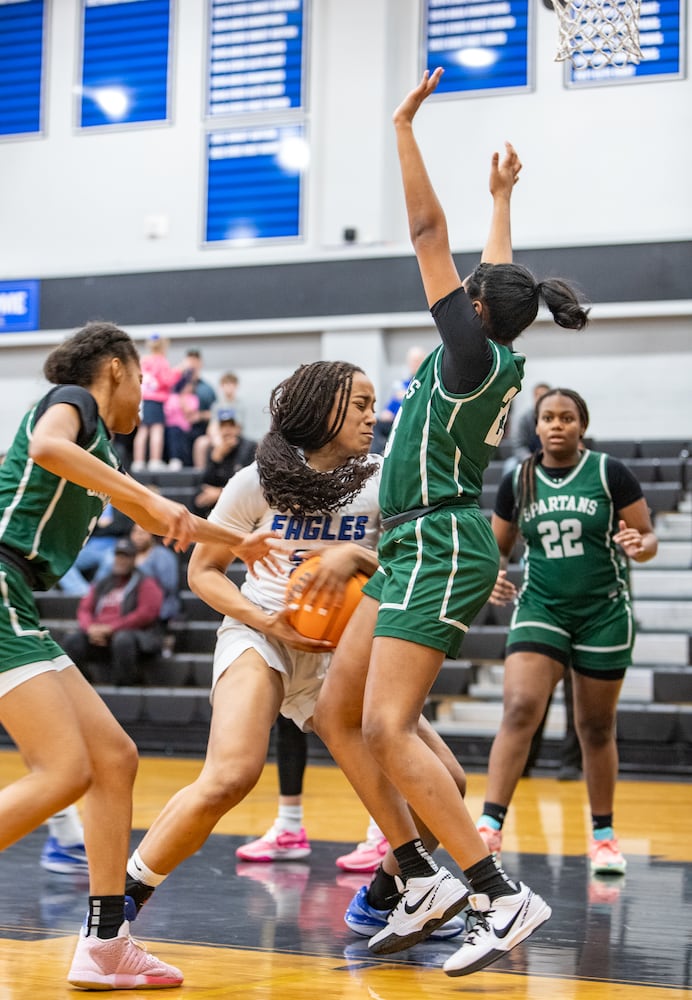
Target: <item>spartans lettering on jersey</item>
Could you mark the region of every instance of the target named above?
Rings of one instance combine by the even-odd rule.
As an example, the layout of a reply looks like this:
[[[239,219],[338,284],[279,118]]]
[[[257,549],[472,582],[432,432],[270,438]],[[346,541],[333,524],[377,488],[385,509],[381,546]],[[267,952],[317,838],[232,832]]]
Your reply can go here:
[[[547,501],[540,499],[527,505],[524,509],[522,515],[522,520],[527,523],[537,517],[563,511],[580,513],[592,516],[596,514],[598,507],[598,501],[587,497],[576,497],[572,495],[549,496]]]
[[[273,519],[270,530],[280,532],[286,540],[295,540],[360,541],[365,537],[369,521],[368,515],[344,515],[334,518],[330,515],[293,516],[288,514],[276,514]]]

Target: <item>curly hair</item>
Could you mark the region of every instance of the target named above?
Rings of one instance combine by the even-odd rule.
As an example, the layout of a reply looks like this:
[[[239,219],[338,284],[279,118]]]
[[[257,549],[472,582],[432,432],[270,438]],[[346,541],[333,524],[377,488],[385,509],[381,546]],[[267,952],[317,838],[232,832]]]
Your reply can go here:
[[[517,486],[517,493],[512,518],[515,523],[519,522],[522,510],[534,502],[536,498],[535,483],[535,471],[544,453],[539,449],[521,463]],[[539,397],[536,403],[534,411],[535,420],[537,424],[542,403],[551,396],[562,395],[572,400],[575,404],[584,430],[588,427],[590,417],[587,405],[582,396],[574,390],[558,387],[549,390]]]
[[[104,361],[117,357],[126,365],[139,360],[139,355],[134,343],[127,333],[112,323],[97,321],[89,323],[54,349],[47,357],[43,369],[45,378],[51,383],[60,385],[65,384],[86,387],[93,383]]]
[[[322,448],[337,436],[345,420],[355,372],[362,372],[361,368],[346,362],[319,361],[301,366],[273,390],[270,399],[271,428],[258,445],[256,458],[260,481],[265,498],[272,507],[299,516],[309,513],[333,511],[354,499],[378,467],[365,456],[354,456],[343,465],[328,472],[318,472],[306,463],[304,453]]]

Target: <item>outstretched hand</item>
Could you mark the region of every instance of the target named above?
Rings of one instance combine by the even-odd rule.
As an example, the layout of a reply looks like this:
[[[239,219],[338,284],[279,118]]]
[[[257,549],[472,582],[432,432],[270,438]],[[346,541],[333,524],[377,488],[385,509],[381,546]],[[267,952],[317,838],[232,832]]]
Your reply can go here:
[[[505,142],[505,154],[501,162],[498,151],[492,154],[489,187],[492,197],[504,193],[509,195],[517,182],[522,168],[522,164],[516,151],[510,142]]]
[[[432,74],[426,70],[420,83],[404,99],[393,114],[393,121],[395,125],[411,122],[424,100],[434,92],[444,71],[442,67],[437,67]]]

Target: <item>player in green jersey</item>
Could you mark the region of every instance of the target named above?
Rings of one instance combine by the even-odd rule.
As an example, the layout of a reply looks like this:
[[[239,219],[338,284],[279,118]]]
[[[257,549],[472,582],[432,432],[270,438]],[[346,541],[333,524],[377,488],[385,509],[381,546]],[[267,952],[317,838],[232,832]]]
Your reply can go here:
[[[426,853],[407,806],[459,864],[472,888],[471,905],[476,914],[474,927],[443,968],[450,975],[466,975],[492,962],[524,939],[550,915],[549,906],[526,886],[512,882],[495,864],[443,764],[418,735],[416,721],[446,655],[455,655],[473,618],[494,588],[500,557],[489,525],[478,505],[483,473],[501,440],[511,400],[520,390],[524,358],[512,350],[513,341],[535,319],[542,300],[560,326],[580,330],[588,319],[573,289],[561,279],[538,282],[528,270],[511,262],[510,199],[522,165],[512,145],[492,157],[490,179],[493,208],[490,231],[480,265],[462,282],[451,253],[445,216],[430,181],[411,126],[417,110],[436,89],[442,70],[424,78],[395,111],[394,121],[410,231],[427,299],[442,341],[413,376],[387,442],[380,494],[384,531],[378,551],[380,569],[364,587],[365,595],[344,634],[323,687],[315,715],[316,728],[393,847],[399,870],[400,899],[384,928],[370,939],[370,949],[377,953],[393,952],[419,941],[467,903],[468,889]]]
[[[593,834],[589,850],[592,873],[622,874],[627,867],[613,831],[613,809],[618,760],[615,732],[617,702],[626,669],[631,664],[635,630],[628,583],[628,557],[642,563],[654,557],[658,547],[645,497],[634,475],[620,461],[582,446],[590,415],[583,399],[573,390],[556,388],[545,393],[536,405],[536,425],[541,449],[501,481],[491,524],[505,564],[521,534],[526,546],[524,575],[508,635],[504,676],[504,715],[490,754],[486,800],[478,827],[489,849],[500,853],[504,817],[523,769],[532,737],[546,709],[552,691],[566,670],[571,670],[576,728],[580,742],[592,816]],[[502,569],[490,600],[499,604],[514,600],[518,594]]]
[[[49,589],[69,568],[109,501],[130,518],[183,551],[192,541],[227,543],[251,565],[267,555],[268,534],[245,536],[194,516],[184,507],[150,491],[122,471],[110,436],[133,431],[138,422],[141,376],[138,352],[129,335],[110,323],[91,323],[53,350],[44,364],[44,375],[55,386],[24,416],[0,471],[0,637],[3,655],[0,664],[0,720],[27,763],[27,774],[0,791],[0,850],[13,843],[83,795],[85,836],[90,876],[89,914],[81,933],[69,977],[72,985],[97,989],[178,986],[183,980],[178,970],[149,955],[130,938],[124,915],[124,874],[129,846],[133,787],[137,766],[137,749],[89,683],[41,624],[32,591]]]

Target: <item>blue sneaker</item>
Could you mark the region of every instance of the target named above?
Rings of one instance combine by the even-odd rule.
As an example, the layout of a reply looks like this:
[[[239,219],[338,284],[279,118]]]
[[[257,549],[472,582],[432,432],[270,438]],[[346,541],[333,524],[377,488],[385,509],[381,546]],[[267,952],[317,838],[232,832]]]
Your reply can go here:
[[[88,863],[84,844],[77,844],[69,846],[61,846],[55,837],[48,837],[45,843],[41,854],[40,863],[45,870],[55,873],[62,874],[88,873]]]
[[[364,885],[358,891],[350,903],[344,916],[345,923],[351,931],[361,936],[370,937],[385,927],[390,910],[377,910],[368,903],[367,896],[368,887]],[[458,936],[464,930],[465,922],[460,916],[454,916],[444,924],[436,929],[430,936],[430,940],[444,940]]]

